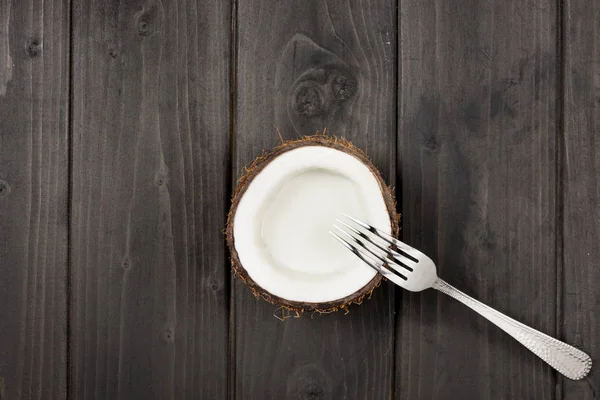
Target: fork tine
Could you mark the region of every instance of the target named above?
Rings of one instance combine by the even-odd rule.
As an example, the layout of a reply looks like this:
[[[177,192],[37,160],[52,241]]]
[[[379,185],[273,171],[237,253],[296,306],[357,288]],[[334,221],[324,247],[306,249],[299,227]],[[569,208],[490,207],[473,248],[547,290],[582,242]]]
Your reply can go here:
[[[414,262],[418,262],[418,258],[420,253],[419,251],[406,244],[390,235],[374,227],[359,220],[344,213],[340,214],[352,221],[358,225],[374,234],[389,244],[398,247],[400,251],[401,251]]]
[[[358,244],[362,249],[367,251],[371,256],[375,258],[383,264],[381,268],[385,268],[385,270],[391,273],[400,277],[405,280],[407,280],[407,277],[395,268],[393,264],[390,263],[391,260],[387,260],[379,255],[370,248],[361,240],[353,236],[336,225],[333,226],[347,236],[356,244]]]
[[[372,263],[371,261],[367,260],[360,250],[332,231],[329,231],[329,233],[347,248],[355,254],[359,258],[368,265],[380,274],[385,275],[382,268]]]
[[[404,268],[412,272],[414,268],[412,268],[398,258],[399,257],[404,257],[403,255],[389,248],[386,248],[376,242],[366,234],[352,227],[339,219],[335,220],[344,226],[355,234],[363,238],[383,252],[394,261]]]
[[[358,248],[354,246],[341,237],[335,233],[331,231],[328,232],[333,235],[333,236],[354,254],[364,262],[370,267],[391,281],[398,285],[402,286],[402,282],[398,279],[401,277],[406,281],[406,277],[402,276],[389,270],[383,266],[379,266],[371,262],[365,258],[368,254],[363,252]]]
[[[338,230],[351,239],[363,249],[367,251],[368,253],[379,261],[384,264],[386,263],[386,260],[371,249],[366,246],[364,242],[363,242],[359,239],[353,236],[336,225],[334,225],[334,228],[338,229]]]

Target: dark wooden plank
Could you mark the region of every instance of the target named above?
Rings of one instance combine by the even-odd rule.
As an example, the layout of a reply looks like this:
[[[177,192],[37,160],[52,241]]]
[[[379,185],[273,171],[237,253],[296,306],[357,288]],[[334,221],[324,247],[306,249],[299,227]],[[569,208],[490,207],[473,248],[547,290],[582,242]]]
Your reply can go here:
[[[599,317],[600,297],[600,273],[598,264],[600,259],[600,24],[600,4],[596,1],[566,0],[564,7],[564,44],[565,48],[564,93],[564,127],[565,153],[563,161],[564,221],[563,280],[562,297],[563,301],[562,332],[565,340],[581,348],[589,354],[595,364],[589,377],[584,381],[574,382],[564,378],[562,398],[570,400],[591,400],[600,397],[600,373],[598,369],[600,361],[600,321]]]
[[[226,398],[227,386],[228,306],[228,272],[222,232],[225,222],[228,183],[230,108],[230,43],[231,5],[226,2],[198,1],[95,1],[75,2],[73,15],[74,33],[73,186],[71,364],[71,398],[145,399],[190,398]]]
[[[60,399],[66,396],[66,363],[67,303],[68,163],[69,1],[0,1],[0,399]]]
[[[367,150],[389,183],[395,180],[395,109],[396,11],[394,2],[289,1],[280,3],[266,1],[240,1],[238,7],[238,38],[236,132],[236,174],[255,157],[279,143],[276,126],[285,139],[313,133],[326,127],[328,133],[348,138]],[[356,399],[361,398],[384,399],[391,397],[393,370],[393,333],[394,289],[387,284],[375,291],[372,298],[360,306],[350,307],[350,314],[306,315],[299,319],[291,318],[283,322],[275,319],[276,307],[254,297],[237,279],[234,284],[235,362],[235,397],[241,399]],[[356,89],[341,103],[327,102],[316,104],[313,97],[297,98],[291,88],[303,81],[307,87],[325,83],[324,69],[357,81]]]
[[[442,278],[510,316],[552,335],[556,334],[556,195],[557,187],[556,138],[557,4],[551,0],[528,1],[465,0],[450,2],[439,0],[408,0],[400,2],[400,43],[399,156],[402,173],[404,239],[434,257]],[[547,365],[503,332],[461,304],[441,294],[430,291],[422,294],[404,294],[397,329],[397,398],[552,399],[555,393],[555,375]]]

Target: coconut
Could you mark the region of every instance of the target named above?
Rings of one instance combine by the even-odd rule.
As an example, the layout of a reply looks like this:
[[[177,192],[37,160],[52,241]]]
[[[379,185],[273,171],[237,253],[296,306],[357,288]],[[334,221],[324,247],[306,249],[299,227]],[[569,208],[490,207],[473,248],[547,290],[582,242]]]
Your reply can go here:
[[[398,216],[392,191],[384,182],[378,170],[364,153],[346,140],[318,134],[297,140],[284,142],[268,154],[257,158],[238,181],[227,222],[226,233],[233,271],[255,294],[269,302],[291,310],[328,312],[347,307],[351,303],[359,304],[380,284],[382,277],[347,250],[328,233],[342,213],[354,216],[396,237],[399,229]]]

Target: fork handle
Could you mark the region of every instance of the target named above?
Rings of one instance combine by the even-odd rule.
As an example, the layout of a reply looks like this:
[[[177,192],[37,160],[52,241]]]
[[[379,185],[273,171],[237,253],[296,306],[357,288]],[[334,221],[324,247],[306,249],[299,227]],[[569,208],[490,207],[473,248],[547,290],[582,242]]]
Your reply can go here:
[[[584,378],[590,371],[592,363],[590,356],[574,347],[527,326],[499,312],[467,295],[438,278],[434,283],[432,287],[456,299],[471,308],[506,332],[559,372],[570,379],[577,380]]]

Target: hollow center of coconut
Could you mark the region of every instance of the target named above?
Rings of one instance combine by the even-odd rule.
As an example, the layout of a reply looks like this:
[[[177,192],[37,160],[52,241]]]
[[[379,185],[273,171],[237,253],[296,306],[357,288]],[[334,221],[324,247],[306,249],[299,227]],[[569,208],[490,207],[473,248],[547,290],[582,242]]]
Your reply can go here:
[[[373,172],[359,159],[342,151],[322,146],[306,146],[282,153],[265,166],[254,178],[247,188],[238,205],[234,222],[235,245],[241,264],[255,283],[272,294],[285,299],[300,302],[318,303],[334,301],[350,296],[358,291],[374,278],[375,272],[333,238],[329,232],[342,213],[353,216],[391,233],[391,222],[380,184]]]

